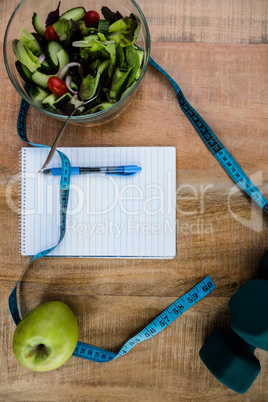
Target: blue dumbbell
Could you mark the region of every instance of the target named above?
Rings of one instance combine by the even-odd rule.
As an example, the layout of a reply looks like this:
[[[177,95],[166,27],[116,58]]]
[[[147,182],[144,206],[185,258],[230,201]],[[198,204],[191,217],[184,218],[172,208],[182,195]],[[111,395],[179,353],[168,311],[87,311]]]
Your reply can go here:
[[[256,279],[248,282],[235,293],[230,300],[229,304],[231,319],[231,329],[227,331],[216,329],[202,347],[199,354],[203,362],[215,377],[225,385],[231,389],[239,393],[245,393],[250,387],[255,380],[259,373],[261,368],[259,360],[255,357],[254,352],[257,347],[262,349],[268,351],[268,280],[262,279]],[[262,277],[268,279],[268,251],[260,263],[260,273]]]

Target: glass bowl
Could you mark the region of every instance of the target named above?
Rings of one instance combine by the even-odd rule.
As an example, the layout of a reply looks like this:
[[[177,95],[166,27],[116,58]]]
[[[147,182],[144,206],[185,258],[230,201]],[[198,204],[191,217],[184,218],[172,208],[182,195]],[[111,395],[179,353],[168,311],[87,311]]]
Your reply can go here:
[[[138,16],[141,22],[141,29],[136,44],[144,50],[144,58],[142,72],[137,83],[127,95],[112,106],[107,109],[88,115],[72,116],[70,120],[74,123],[100,124],[117,117],[123,110],[133,97],[140,85],[148,65],[150,53],[150,36],[148,26],[145,18],[137,3],[133,0],[61,0],[60,10],[60,14],[72,8],[80,6],[85,7],[86,11],[93,10],[98,11],[102,19],[101,6],[107,6],[114,12],[119,11],[123,16],[127,16],[132,13]],[[19,39],[23,29],[34,32],[32,24],[32,16],[34,12],[39,14],[41,23],[45,25],[46,18],[49,12],[57,8],[59,0],[22,0],[13,12],[6,29],[4,40],[4,59],[7,72],[11,81],[15,88],[24,100],[43,113],[59,120],[66,120],[67,116],[64,116],[51,109],[46,109],[37,105],[28,94],[25,89],[25,82],[20,76],[15,66],[16,59],[12,47],[12,39]]]

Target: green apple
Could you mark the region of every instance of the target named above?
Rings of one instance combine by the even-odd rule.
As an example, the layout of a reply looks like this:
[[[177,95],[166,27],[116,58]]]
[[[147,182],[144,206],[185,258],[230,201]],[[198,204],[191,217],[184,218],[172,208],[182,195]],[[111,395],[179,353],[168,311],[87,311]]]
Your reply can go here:
[[[78,339],[78,325],[76,317],[70,308],[64,303],[57,301],[53,301],[42,304],[27,314],[24,319],[20,322],[15,331],[13,339],[13,351],[17,359],[22,366],[34,371],[47,371],[55,369],[65,363],[71,356],[76,346]]]

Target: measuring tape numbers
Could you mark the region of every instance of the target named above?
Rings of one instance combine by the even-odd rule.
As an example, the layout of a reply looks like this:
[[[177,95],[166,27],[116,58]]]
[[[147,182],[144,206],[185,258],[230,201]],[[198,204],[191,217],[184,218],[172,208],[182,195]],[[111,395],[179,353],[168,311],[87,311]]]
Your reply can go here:
[[[80,342],[79,341],[73,354],[74,356],[100,363],[108,362],[126,354],[136,345],[153,337],[167,327],[187,310],[206,296],[215,288],[215,285],[209,276],[208,276],[200,282],[193,288],[184,295],[178,299],[165,310],[140,332],[125,343],[118,353],[114,353],[85,343]]]

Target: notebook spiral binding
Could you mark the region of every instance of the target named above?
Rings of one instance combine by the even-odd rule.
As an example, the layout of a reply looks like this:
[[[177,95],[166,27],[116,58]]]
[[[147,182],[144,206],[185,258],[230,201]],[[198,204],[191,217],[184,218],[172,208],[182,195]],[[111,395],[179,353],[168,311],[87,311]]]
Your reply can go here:
[[[26,150],[22,149],[20,152],[20,205],[20,251],[21,255],[25,255],[25,242],[26,236],[25,232],[26,228],[26,213],[25,209],[26,201],[26,178],[27,172],[25,171],[26,169]]]

